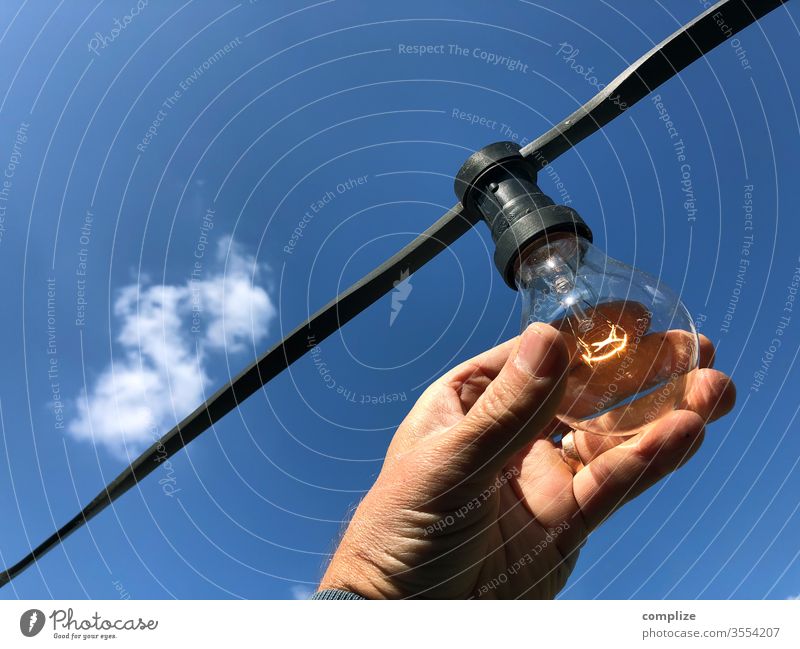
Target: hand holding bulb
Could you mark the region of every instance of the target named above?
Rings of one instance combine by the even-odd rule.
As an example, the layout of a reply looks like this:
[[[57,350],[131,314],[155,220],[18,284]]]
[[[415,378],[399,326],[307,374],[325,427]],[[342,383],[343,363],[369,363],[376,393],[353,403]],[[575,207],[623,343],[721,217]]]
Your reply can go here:
[[[685,392],[677,407],[621,437],[576,430],[569,438],[568,455],[556,437],[563,424],[556,416],[565,395],[576,356],[567,335],[546,324],[528,325],[523,334],[456,367],[428,388],[397,430],[378,479],[357,510],[322,580],[321,588],[345,590],[369,598],[552,598],[563,588],[588,534],[614,511],[689,459],[702,441],[705,423],[730,411],[736,394],[729,378],[711,367],[713,345],[701,336],[698,368],[687,375]],[[631,322],[634,316],[606,308],[606,314],[616,322]],[[645,377],[634,374],[632,386]]]
[[[607,257],[591,244],[591,231],[573,209],[556,205],[535,184],[535,172],[514,143],[496,143],[472,155],[457,176],[455,188],[466,213],[485,219],[496,245],[495,261],[506,283],[520,291],[523,305],[522,335],[455,368],[427,389],[396,433],[378,479],[357,510],[320,586],[324,589],[342,589],[369,598],[552,598],[563,588],[587,536],[616,509],[686,462],[701,444],[705,424],[731,410],[736,392],[727,376],[710,368],[714,352],[710,340],[698,336],[688,312],[673,292],[652,277]]]
[[[565,397],[556,415],[565,426],[601,434],[624,435],[675,407],[685,394],[687,376],[698,364],[698,338],[689,313],[672,291],[650,276],[609,258],[587,241],[573,234],[558,233],[540,238],[525,251],[516,274],[516,283],[523,297],[523,327],[534,321],[549,322],[563,334],[570,350],[571,360]]]
[[[611,258],[592,244],[592,231],[573,208],[556,204],[536,185],[536,169],[514,142],[500,142],[488,146],[469,157],[456,177],[455,190],[466,212],[486,221],[496,245],[495,262],[506,283],[522,294],[522,329],[532,322],[552,323],[567,337],[572,359],[564,400],[557,409],[556,418],[566,427],[600,434],[625,435],[676,407],[685,395],[686,375],[698,366],[698,338],[691,316],[672,290],[651,276]]]
[[[710,368],[714,350],[709,340],[698,336],[688,312],[674,293],[654,278],[610,258],[591,244],[591,231],[574,209],[554,204],[535,184],[535,172],[514,143],[492,144],[470,157],[456,178],[456,191],[467,214],[485,219],[496,245],[495,262],[507,284],[522,293],[522,335],[455,368],[427,389],[396,433],[378,479],[360,505],[322,581],[321,588],[346,590],[368,598],[406,597],[467,598],[553,598],[565,584],[589,533],[614,511],[689,459],[702,441],[705,424],[732,409],[736,392],[727,376]]]

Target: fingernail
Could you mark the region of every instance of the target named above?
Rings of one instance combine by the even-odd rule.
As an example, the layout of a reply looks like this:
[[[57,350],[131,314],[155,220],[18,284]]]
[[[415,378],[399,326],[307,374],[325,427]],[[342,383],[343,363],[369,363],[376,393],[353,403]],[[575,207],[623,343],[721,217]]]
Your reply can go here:
[[[558,347],[557,339],[548,332],[549,327],[540,323],[533,323],[523,332],[518,350],[514,360],[516,366],[527,373],[537,378],[550,378],[562,370],[561,351]]]

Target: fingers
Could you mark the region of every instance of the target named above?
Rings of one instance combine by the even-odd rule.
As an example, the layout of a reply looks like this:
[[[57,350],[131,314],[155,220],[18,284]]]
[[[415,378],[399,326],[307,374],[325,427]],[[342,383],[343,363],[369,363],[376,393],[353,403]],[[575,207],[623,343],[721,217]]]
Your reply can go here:
[[[715,348],[711,340],[706,337],[705,335],[699,334],[699,368],[709,368],[713,367],[715,356]]]
[[[679,330],[651,333],[639,340],[633,339],[622,356],[591,367],[580,361],[573,368],[568,379],[562,411],[574,421],[586,418],[662,383],[671,386],[668,391],[680,401],[690,388],[682,376],[690,371],[698,345],[693,334]],[[670,407],[660,408],[657,403],[665,401],[658,395],[639,399],[621,411],[604,415],[593,420],[591,428],[595,433],[618,434],[635,433],[644,412],[652,420]],[[701,336],[699,342],[699,365],[705,367],[713,363],[714,347],[708,338]]]
[[[394,437],[386,455],[392,456],[410,449],[417,441],[433,433],[448,429],[460,422],[478,398],[490,383],[499,373],[509,356],[516,348],[519,342],[519,337],[515,337],[453,368],[429,386],[418,399]]]
[[[689,410],[695,412],[707,423],[715,420],[730,412],[735,404],[736,396],[735,386],[730,378],[721,372],[710,369],[698,369],[687,375],[684,389],[685,395],[676,408],[683,410]],[[574,432],[575,445],[583,463],[587,464],[606,451],[626,441],[631,436],[612,436],[600,434],[593,434],[584,430]]]
[[[735,386],[731,378],[721,372],[710,369],[698,369],[688,375],[686,394],[680,408],[694,411],[707,422],[715,421],[732,410],[736,400],[736,391]]]
[[[575,419],[581,419],[613,406],[634,394],[645,391],[654,386],[690,371],[692,367],[697,346],[695,337],[687,332],[674,330],[667,332],[658,332],[649,334],[640,339],[630,339],[626,348],[619,356],[591,366],[581,361],[572,368],[566,389],[564,413]]]
[[[652,424],[636,436],[598,456],[575,475],[573,485],[575,497],[590,531],[614,511],[687,461],[694,453],[702,442],[705,421],[698,413],[684,410],[679,410],[670,413]]]
[[[469,411],[491,382],[499,374],[509,357],[516,349],[519,343],[519,337],[517,336],[489,350],[458,366],[446,374],[442,379],[443,386],[458,395],[460,402],[460,409],[462,415]]]
[[[491,381],[466,414],[463,420],[444,436],[448,454],[468,471],[495,471],[502,467],[519,449],[534,438],[552,419],[563,394],[562,379],[568,367],[568,353],[562,338],[556,330],[546,324],[534,323],[527,328],[495,378]]]
[[[573,472],[563,461],[560,451],[548,439],[537,439],[519,454],[510,467],[518,474],[512,485],[518,497],[530,513],[543,528],[555,528],[567,524],[568,530],[557,537],[556,543],[564,556],[568,555],[586,538],[586,531],[581,514],[574,497],[573,488]]]
[[[576,474],[574,484],[576,499],[584,512],[584,518],[590,527],[597,525],[616,509],[683,464],[693,455],[702,441],[705,423],[716,420],[729,412],[735,404],[736,390],[732,380],[723,373],[710,368],[714,359],[714,346],[708,338],[701,335],[699,339],[699,369],[692,371],[685,377],[684,396],[676,411],[669,412],[635,435],[628,437],[613,437],[577,431],[574,436],[577,450],[585,467]]]

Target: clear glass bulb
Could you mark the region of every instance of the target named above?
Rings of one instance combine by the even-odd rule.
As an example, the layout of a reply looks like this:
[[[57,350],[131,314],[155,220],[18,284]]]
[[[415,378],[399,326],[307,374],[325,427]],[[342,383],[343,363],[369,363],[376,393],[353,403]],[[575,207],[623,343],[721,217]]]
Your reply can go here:
[[[564,397],[556,417],[566,427],[604,435],[628,435],[670,410],[681,406],[686,394],[688,374],[698,366],[698,338],[691,316],[674,292],[653,277],[613,259],[584,239],[573,234],[556,234],[542,237],[526,248],[516,273],[516,282],[523,299],[522,329],[535,321],[551,324],[562,332],[570,350],[571,359]]]

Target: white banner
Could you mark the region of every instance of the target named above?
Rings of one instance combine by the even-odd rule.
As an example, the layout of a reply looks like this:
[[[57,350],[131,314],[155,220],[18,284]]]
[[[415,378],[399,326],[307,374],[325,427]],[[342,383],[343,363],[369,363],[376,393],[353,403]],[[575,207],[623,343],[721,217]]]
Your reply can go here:
[[[631,601],[475,602],[237,601],[10,601],[0,602],[0,647],[47,646],[85,646],[98,643],[116,647],[185,647],[189,643],[225,643],[225,647],[338,647],[357,648],[435,646],[505,646],[516,640],[522,647],[561,646],[573,649],[581,642],[626,648],[636,646],[757,647],[800,647],[800,601]]]

